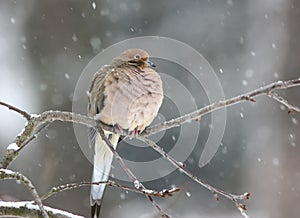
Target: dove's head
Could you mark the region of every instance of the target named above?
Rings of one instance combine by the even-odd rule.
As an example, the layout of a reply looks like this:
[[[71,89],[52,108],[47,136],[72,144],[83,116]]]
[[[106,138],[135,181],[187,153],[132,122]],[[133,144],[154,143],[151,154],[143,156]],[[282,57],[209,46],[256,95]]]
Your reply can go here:
[[[155,66],[149,59],[149,55],[147,52],[147,51],[140,49],[129,49],[127,50],[126,50],[118,57],[114,59],[114,62],[120,64],[126,64],[133,65],[141,67],[147,67],[152,66],[150,67],[155,67]]]

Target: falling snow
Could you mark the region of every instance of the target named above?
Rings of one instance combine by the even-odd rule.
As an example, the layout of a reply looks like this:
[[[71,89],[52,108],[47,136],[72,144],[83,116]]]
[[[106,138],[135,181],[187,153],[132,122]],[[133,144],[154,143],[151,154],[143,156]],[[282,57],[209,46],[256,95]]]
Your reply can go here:
[[[92,8],[95,9],[96,9],[96,3],[94,2],[92,2]]]
[[[294,125],[298,125],[298,120],[296,118],[292,117],[291,120]]]
[[[90,39],[90,43],[94,51],[96,51],[100,50],[101,46],[101,41],[99,37],[93,37]]]
[[[256,53],[254,51],[252,51],[250,52],[251,56],[254,56],[252,57],[256,56]]]
[[[75,35],[77,34],[73,34],[72,36],[72,40],[75,42],[79,41],[78,40],[77,36]]]
[[[190,192],[186,192],[186,196],[189,197],[191,197],[191,193]]]
[[[246,77],[248,78],[252,78],[254,73],[254,70],[252,69],[247,69],[245,72]]]
[[[70,79],[70,78],[69,74],[65,73],[64,75],[66,79]]]
[[[221,67],[219,70],[222,75],[223,73],[223,69]]]
[[[294,134],[290,133],[288,139],[292,147],[296,147],[296,138]]]
[[[244,118],[244,114],[242,113],[240,113],[240,117],[243,118]]]
[[[242,80],[242,84],[245,86],[249,85],[247,84],[249,83],[245,80]]]
[[[273,158],[273,160],[272,161],[274,166],[278,166],[279,164],[279,159],[277,158]]]
[[[15,18],[11,17],[13,18],[10,18],[10,22],[13,24],[15,24],[16,20],[15,22]]]
[[[120,193],[120,197],[123,201],[124,200],[126,196],[125,193]]]

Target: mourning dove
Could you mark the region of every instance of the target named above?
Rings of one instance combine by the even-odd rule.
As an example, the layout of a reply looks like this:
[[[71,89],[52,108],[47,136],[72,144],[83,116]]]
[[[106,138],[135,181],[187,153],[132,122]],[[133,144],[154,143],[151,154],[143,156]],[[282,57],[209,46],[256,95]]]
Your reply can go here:
[[[157,114],[162,103],[163,97],[162,81],[157,72],[149,67],[155,67],[153,63],[149,60],[149,55],[146,51],[139,49],[130,49],[125,51],[119,56],[114,59],[110,65],[103,66],[94,76],[88,95],[89,99],[88,108],[88,115],[103,122],[103,123],[116,126],[121,129],[127,130],[135,134],[143,131],[153,120]],[[95,151],[94,156],[94,167],[93,171],[92,182],[103,181],[107,180],[110,172],[113,155],[99,134],[93,129],[89,129],[89,140],[90,146],[94,146]],[[105,189],[106,184],[92,185],[90,198],[91,208],[91,213],[92,217],[99,217],[103,194]],[[115,149],[120,136],[105,130],[106,136],[111,142]]]

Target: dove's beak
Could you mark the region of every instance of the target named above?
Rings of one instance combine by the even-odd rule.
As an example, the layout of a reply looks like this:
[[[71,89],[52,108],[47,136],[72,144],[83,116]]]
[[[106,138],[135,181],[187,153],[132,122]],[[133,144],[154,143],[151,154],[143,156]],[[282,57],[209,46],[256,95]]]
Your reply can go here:
[[[152,67],[156,67],[156,65],[148,59],[146,61],[147,65]]]

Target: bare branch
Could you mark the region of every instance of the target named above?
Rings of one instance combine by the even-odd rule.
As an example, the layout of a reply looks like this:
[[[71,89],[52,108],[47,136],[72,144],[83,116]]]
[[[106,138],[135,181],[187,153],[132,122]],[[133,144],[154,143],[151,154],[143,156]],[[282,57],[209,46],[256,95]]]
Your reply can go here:
[[[137,136],[136,138],[144,142],[160,154],[173,165],[182,172],[196,182],[212,192],[212,193],[216,199],[217,200],[219,200],[218,195],[219,194],[225,197],[234,202],[236,206],[239,210],[242,213],[247,214],[245,213],[246,207],[246,205],[241,204],[240,201],[243,200],[249,199],[250,195],[250,193],[246,193],[239,195],[232,194],[222,190],[214,187],[209,184],[191,173],[190,171],[186,169],[183,163],[177,161],[167,153],[164,150],[151,140],[143,137],[141,136]]]
[[[277,101],[281,104],[287,107],[289,111],[287,112],[290,113],[294,111],[299,112],[300,112],[300,108],[296,106],[294,106],[287,101],[287,100],[280,96],[276,93],[272,92],[269,92],[267,95],[273,99]]]
[[[262,87],[244,94],[225,100],[219,101],[188,114],[182,116],[174,119],[157,124],[146,129],[141,135],[146,137],[164,130],[179,126],[183,124],[194,120],[198,120],[204,115],[223,108],[247,101],[255,102],[254,96],[255,97],[262,95],[266,95],[270,97],[269,93],[275,90],[281,89],[285,89],[293,87],[300,86],[300,78],[297,79],[284,81],[278,81]],[[279,102],[283,104],[280,100]]]
[[[43,217],[47,218],[49,217],[43,206],[41,199],[38,194],[38,193],[32,183],[28,178],[21,174],[17,172],[12,171],[7,169],[0,169],[0,178],[1,180],[10,179],[14,179],[22,182],[27,188],[31,193],[43,216]]]
[[[115,181],[109,180],[108,181],[90,182],[84,182],[67,184],[54,187],[47,193],[41,197],[42,201],[46,200],[47,199],[53,195],[63,191],[79,188],[85,186],[97,185],[102,184],[107,184],[105,185],[116,187],[124,190],[138,193],[142,194],[146,194],[157,197],[161,197],[172,196],[175,192],[179,192],[181,190],[178,188],[164,189],[160,191],[156,191],[145,189],[138,189],[116,183]]]
[[[28,113],[18,108],[16,108],[16,107],[6,103],[0,101],[0,105],[4,106],[11,110],[12,110],[20,114],[28,121],[31,119],[31,115]]]

